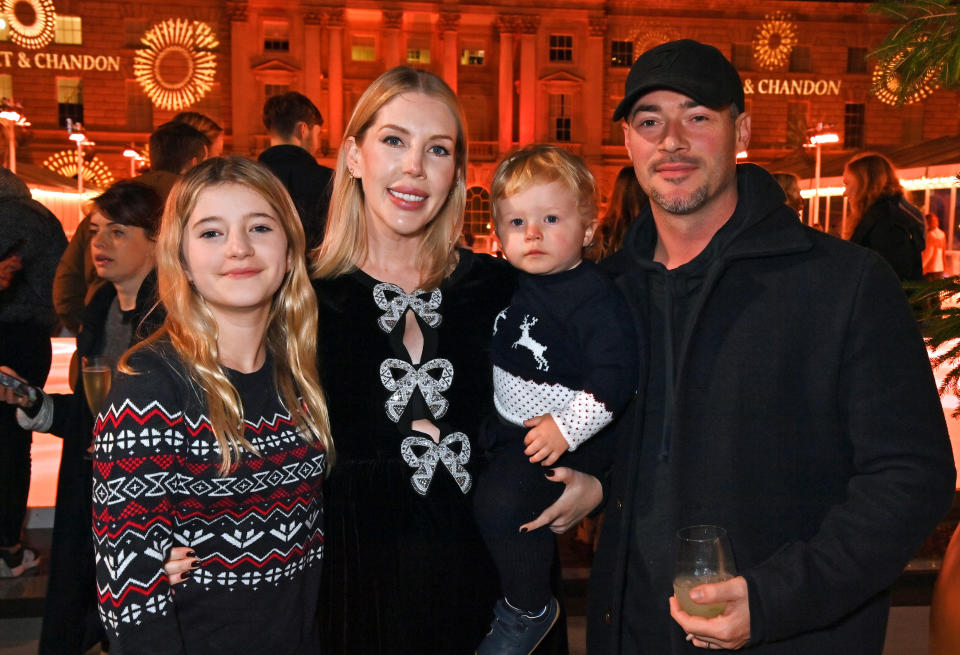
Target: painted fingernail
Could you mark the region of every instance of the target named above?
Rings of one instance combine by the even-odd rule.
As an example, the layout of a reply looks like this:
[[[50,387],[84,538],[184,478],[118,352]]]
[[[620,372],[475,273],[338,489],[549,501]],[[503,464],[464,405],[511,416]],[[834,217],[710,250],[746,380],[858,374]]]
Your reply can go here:
[[[548,477],[553,477],[555,473],[555,470],[553,469],[549,469],[545,472],[545,476]]]
[[[191,571],[186,571],[182,573],[181,574],[181,580],[186,579],[190,577]]]
[[[521,527],[519,531],[522,534],[526,533],[529,530],[525,527]]]
[[[190,551],[186,553],[186,557],[196,557],[196,553],[194,551]]]

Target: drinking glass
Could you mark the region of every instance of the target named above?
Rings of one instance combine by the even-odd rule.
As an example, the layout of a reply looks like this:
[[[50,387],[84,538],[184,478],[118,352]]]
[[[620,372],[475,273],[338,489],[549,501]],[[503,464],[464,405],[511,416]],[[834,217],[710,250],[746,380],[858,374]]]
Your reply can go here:
[[[724,528],[712,525],[697,525],[684,528],[677,532],[677,556],[674,583],[675,596],[683,610],[689,614],[709,618],[722,614],[726,607],[726,602],[704,604],[693,602],[688,595],[691,589],[701,584],[725,581],[735,576],[735,566],[728,536]]]
[[[106,357],[99,356],[82,358],[82,374],[86,399],[91,412],[95,416],[100,412],[110,389],[112,368],[111,364]]]

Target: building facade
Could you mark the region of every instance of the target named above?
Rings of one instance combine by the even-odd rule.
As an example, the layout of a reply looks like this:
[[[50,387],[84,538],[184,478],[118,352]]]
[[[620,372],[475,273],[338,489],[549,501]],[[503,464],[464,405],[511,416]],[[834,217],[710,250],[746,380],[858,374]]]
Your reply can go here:
[[[649,5],[628,0],[491,2],[419,1],[212,0],[123,2],[110,0],[15,0],[0,39],[0,96],[16,99],[32,126],[17,129],[18,161],[47,162],[69,176],[76,150],[67,138],[67,120],[81,123],[96,146],[84,153],[88,171],[102,171],[97,183],[130,176],[130,161],[121,154],[132,145],[142,150],[151,130],[184,108],[208,114],[226,129],[226,151],[254,156],[268,145],[260,110],[267,96],[288,90],[302,91],[317,104],[325,118],[322,159],[332,163],[353,104],[372,79],[391,66],[405,64],[434,71],[454,88],[463,102],[470,136],[469,204],[468,221],[474,234],[486,231],[489,180],[497,160],[512,147],[538,141],[560,144],[585,157],[606,190],[626,159],[620,126],[610,121],[632,61],[647,48],[675,38],[692,38],[718,46],[741,71],[754,124],[749,160],[769,162],[799,149],[816,126],[829,126],[841,136],[838,150],[885,149],[958,133],[958,93],[934,89],[923,101],[893,108],[870,90],[877,65],[866,56],[893,27],[864,2],[665,0]]]

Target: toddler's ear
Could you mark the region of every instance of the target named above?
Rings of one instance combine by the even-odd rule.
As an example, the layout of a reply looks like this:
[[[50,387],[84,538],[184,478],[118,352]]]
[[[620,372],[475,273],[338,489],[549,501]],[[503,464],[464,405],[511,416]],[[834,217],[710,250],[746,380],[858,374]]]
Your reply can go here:
[[[596,218],[592,218],[588,223],[584,233],[583,241],[582,245],[585,247],[589,246],[593,242],[593,238],[598,225],[598,222]]]

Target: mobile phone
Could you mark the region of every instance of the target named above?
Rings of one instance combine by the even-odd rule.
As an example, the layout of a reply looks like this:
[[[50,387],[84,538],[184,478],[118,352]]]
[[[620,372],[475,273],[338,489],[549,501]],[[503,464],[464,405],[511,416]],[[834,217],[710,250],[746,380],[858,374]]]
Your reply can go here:
[[[39,393],[36,388],[12,376],[0,371],[0,386],[11,388],[15,394],[29,400],[31,404],[35,403],[39,397]]]
[[[21,237],[0,254],[0,261],[4,260],[13,255],[18,253],[27,242],[27,237]]]

